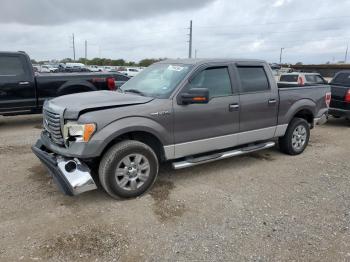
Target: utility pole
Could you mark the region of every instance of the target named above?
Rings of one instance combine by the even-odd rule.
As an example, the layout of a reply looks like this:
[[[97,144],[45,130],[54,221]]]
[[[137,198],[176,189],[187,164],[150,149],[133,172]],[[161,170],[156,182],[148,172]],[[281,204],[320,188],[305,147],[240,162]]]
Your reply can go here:
[[[85,64],[87,60],[87,40],[85,40]]]
[[[347,43],[347,48],[346,49],[344,63],[346,64],[347,63],[348,49],[348,45]]]
[[[281,48],[280,51],[280,62],[279,62],[281,66],[282,62],[282,53],[285,48]]]
[[[73,32],[72,39],[73,47],[72,45],[73,51],[73,61],[77,60],[76,59],[75,48],[75,40],[74,36],[75,38],[74,34]]]
[[[188,57],[191,58],[192,58],[192,21],[191,19],[190,24],[189,31],[190,29],[189,36],[189,53]]]

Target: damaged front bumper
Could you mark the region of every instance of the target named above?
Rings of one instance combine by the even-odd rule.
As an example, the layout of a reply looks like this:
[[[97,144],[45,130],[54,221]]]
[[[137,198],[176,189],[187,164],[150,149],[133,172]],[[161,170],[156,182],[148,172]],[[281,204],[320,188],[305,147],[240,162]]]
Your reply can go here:
[[[34,153],[47,168],[52,176],[54,180],[61,190],[65,194],[72,196],[80,194],[84,192],[96,189],[97,187],[91,175],[91,171],[87,165],[76,158],[64,157],[50,152],[43,144],[39,138],[36,144],[32,146],[32,150]]]

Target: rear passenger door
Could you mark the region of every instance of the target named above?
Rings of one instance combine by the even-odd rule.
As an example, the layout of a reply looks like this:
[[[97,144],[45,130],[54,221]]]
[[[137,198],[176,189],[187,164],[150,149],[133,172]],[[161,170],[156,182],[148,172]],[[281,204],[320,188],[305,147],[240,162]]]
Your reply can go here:
[[[264,63],[252,64],[242,63],[244,64],[236,64],[236,68],[239,81],[239,88],[240,124],[238,140],[240,144],[244,144],[261,140],[266,140],[272,138],[274,135],[277,123],[278,105],[278,91],[276,83],[268,80],[273,78],[271,72]]]

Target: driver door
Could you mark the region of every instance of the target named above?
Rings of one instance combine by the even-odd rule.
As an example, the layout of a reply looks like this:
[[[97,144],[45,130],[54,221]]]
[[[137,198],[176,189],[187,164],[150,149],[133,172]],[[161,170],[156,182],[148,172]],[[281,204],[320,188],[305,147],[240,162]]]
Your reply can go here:
[[[177,158],[230,147],[237,145],[237,133],[239,130],[239,97],[232,85],[232,81],[233,75],[228,64],[216,65],[208,66],[196,71],[188,84],[180,91],[179,96],[192,88],[207,88],[209,91],[209,101],[205,104],[189,104],[183,105],[178,103],[174,99],[174,130],[175,152],[175,158]]]

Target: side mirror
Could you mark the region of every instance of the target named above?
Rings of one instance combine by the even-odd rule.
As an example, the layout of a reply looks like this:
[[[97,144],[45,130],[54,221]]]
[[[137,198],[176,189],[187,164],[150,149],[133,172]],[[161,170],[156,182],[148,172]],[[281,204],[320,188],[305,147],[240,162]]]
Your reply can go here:
[[[209,90],[206,88],[191,88],[193,89],[189,89],[186,93],[183,93],[180,95],[179,104],[185,105],[188,104],[205,104],[209,102]]]

